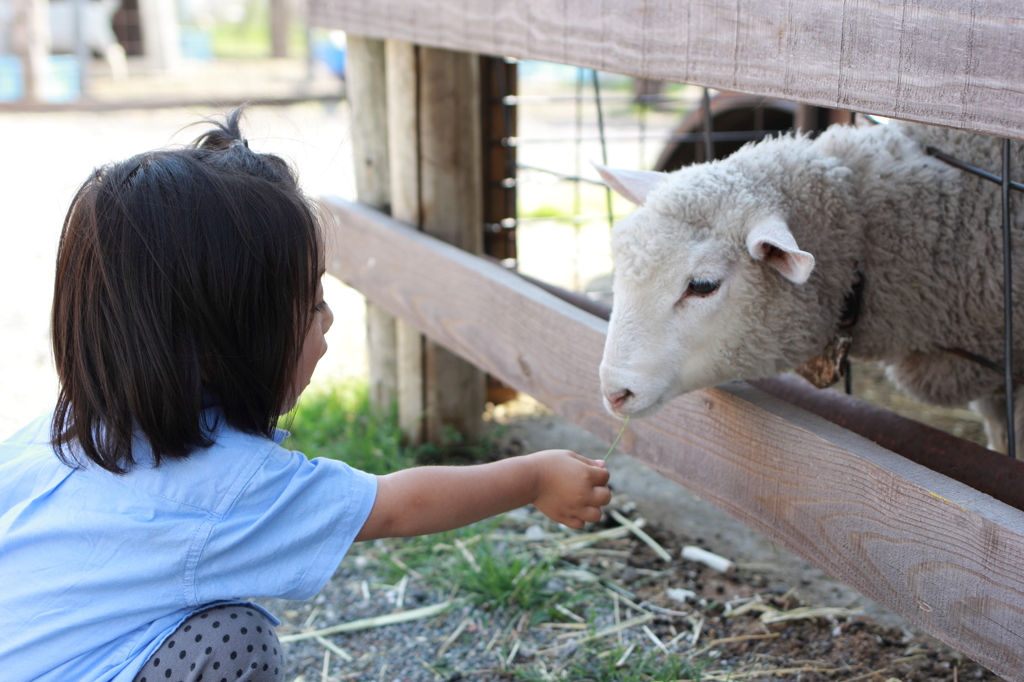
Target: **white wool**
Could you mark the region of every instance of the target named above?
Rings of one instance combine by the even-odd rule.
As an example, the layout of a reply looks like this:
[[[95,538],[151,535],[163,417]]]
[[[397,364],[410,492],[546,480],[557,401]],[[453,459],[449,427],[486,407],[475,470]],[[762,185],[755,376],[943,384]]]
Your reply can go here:
[[[820,354],[837,333],[844,301],[860,269],[865,282],[859,320],[852,330],[851,358],[884,362],[889,376],[907,393],[922,401],[947,406],[971,404],[985,416],[992,447],[1005,450],[1005,414],[998,422],[1003,376],[941,349],[958,348],[1002,363],[1003,352],[1001,188],[925,154],[928,145],[996,174],[1002,173],[999,139],[908,122],[862,128],[834,125],[814,140],[798,134],[746,146],[728,158],[659,175],[599,169],[607,180],[642,205],[613,228],[612,246],[615,265],[614,306],[600,374],[607,405],[620,415],[648,416],[675,395],[736,378],[772,377]],[[1024,268],[1015,279],[1015,371],[1024,369]],[[1024,244],[1024,203],[1014,196],[1014,243]],[[1015,144],[1012,177],[1022,178],[1019,143]],[[694,294],[709,281],[720,284],[712,294]]]

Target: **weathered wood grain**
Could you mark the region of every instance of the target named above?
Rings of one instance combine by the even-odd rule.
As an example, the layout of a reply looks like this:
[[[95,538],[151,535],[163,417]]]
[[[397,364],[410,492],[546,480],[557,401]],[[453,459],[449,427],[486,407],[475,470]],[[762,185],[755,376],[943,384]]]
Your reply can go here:
[[[482,252],[482,153],[481,149],[478,57],[469,54],[412,45],[391,40],[385,44],[390,172],[393,217],[476,255]],[[441,442],[446,428],[454,428],[473,443],[481,431],[485,397],[485,378],[479,369],[428,339],[423,341],[400,321],[397,326],[398,402],[400,421],[406,433],[416,441]]]
[[[1018,0],[964,3],[951,0],[592,0],[432,0],[310,0],[313,25],[344,29],[353,33],[469,52],[552,61],[662,80],[675,81],[1020,138],[1024,138],[1024,8]]]
[[[653,418],[631,422],[619,447],[836,577],[1012,681],[1024,679],[1024,514],[968,487],[900,457],[856,435],[739,381],[679,397]],[[328,270],[442,345],[610,442],[620,426],[601,407],[597,374],[607,323],[533,286],[512,273],[365,209],[339,200],[328,200],[338,246],[329,256]]]
[[[347,38],[346,89],[352,119],[352,139],[357,198],[361,203],[389,214],[391,205],[388,153],[387,109],[384,41],[349,34]],[[379,406],[389,410],[398,397],[396,320],[374,304],[368,301],[366,305],[366,334],[370,399]]]
[[[421,222],[419,195],[420,186],[418,85],[418,50],[414,45],[396,40],[385,40],[385,75],[390,191],[393,218],[417,228]],[[405,436],[415,444],[424,439],[423,416],[425,409],[423,378],[423,336],[403,319],[396,319],[396,383],[399,424]]]

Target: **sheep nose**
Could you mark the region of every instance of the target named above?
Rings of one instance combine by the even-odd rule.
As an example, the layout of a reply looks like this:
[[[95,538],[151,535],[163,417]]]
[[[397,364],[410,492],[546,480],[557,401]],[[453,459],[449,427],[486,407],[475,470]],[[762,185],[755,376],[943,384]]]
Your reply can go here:
[[[616,393],[608,395],[607,398],[613,409],[617,411],[623,406],[628,399],[634,395],[630,390],[625,389]]]

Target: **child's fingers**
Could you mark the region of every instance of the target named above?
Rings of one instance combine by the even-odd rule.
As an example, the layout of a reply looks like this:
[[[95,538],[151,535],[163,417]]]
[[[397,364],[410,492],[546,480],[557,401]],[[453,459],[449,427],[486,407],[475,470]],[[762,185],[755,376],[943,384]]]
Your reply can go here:
[[[592,491],[592,498],[596,506],[601,507],[608,504],[611,500],[611,490],[606,486],[595,486]]]
[[[587,477],[590,483],[595,486],[603,486],[607,484],[610,478],[610,473],[607,469],[594,467],[587,470]]]
[[[577,517],[586,522],[596,523],[602,519],[602,512],[600,508],[595,506],[588,506],[581,509]]]

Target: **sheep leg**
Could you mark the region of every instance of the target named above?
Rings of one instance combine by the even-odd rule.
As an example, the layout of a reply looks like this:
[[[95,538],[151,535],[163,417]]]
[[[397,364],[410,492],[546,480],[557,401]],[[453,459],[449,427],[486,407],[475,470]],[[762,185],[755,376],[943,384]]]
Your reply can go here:
[[[110,68],[113,81],[119,81],[128,77],[128,68],[125,49],[116,42],[107,46],[104,53],[104,56]]]
[[[970,408],[982,416],[989,449],[1004,454],[1008,454],[1007,439],[1007,412],[1005,395],[994,395],[969,402]],[[1014,392],[1014,418],[1016,449],[1017,459],[1024,459],[1024,387],[1017,387]]]
[[[1004,396],[993,396],[970,401],[969,407],[983,418],[988,449],[1007,455],[1007,435],[1006,400]],[[1014,420],[1019,423],[1019,419]]]

